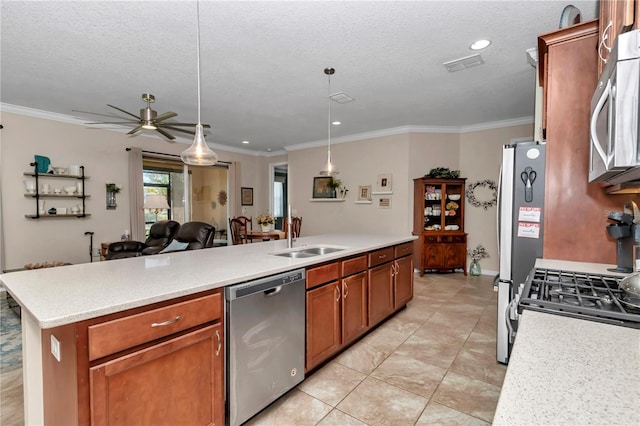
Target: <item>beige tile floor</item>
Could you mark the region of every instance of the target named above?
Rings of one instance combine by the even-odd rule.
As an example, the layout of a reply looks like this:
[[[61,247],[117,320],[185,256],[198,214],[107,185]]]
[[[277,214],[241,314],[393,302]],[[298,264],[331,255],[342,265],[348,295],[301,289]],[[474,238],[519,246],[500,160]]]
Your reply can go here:
[[[486,425],[491,423],[507,367],[495,361],[496,319],[497,294],[493,291],[492,278],[488,276],[474,277],[457,274],[431,274],[415,278],[414,299],[408,306],[346,351],[314,373],[296,388],[288,393],[248,422],[250,426],[277,425]]]
[[[496,318],[497,294],[493,292],[491,276],[467,277],[457,274],[430,274],[422,278],[416,275],[413,301],[403,310],[309,377],[301,384],[249,421],[251,426],[268,425],[486,425],[492,421],[506,367],[495,361]],[[19,369],[1,376],[0,425],[22,425],[22,377]]]

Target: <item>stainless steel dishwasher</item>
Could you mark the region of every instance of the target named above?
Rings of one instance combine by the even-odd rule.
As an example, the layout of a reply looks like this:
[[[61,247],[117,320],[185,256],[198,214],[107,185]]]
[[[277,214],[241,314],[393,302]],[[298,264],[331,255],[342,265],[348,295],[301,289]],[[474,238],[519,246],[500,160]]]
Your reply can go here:
[[[304,379],[305,333],[305,269],[301,269],[265,278],[231,286],[225,289],[226,311],[226,399],[228,423],[232,426],[240,425],[299,383]]]

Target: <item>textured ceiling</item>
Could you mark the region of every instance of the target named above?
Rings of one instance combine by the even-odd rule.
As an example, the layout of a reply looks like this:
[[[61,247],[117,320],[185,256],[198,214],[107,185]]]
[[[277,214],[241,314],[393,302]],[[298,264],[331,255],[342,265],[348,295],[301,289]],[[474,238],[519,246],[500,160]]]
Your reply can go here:
[[[213,125],[207,136],[208,143],[258,151],[276,151],[289,146],[327,139],[327,79],[323,71],[328,65],[335,68],[331,93],[343,91],[357,100],[347,104],[332,103],[332,117],[344,124],[331,130],[334,138],[404,126],[438,126],[461,127],[533,116],[535,70],[527,63],[525,50],[537,46],[537,35],[557,29],[565,1],[526,1],[424,1],[284,2],[204,1],[200,2],[202,95],[202,122]],[[178,112],[178,122],[197,122],[196,47],[196,3],[191,1],[84,2],[1,1],[0,103],[79,117],[89,122],[97,117],[72,113],[72,109],[112,114],[108,103],[136,113],[145,106],[140,95],[146,91],[157,96],[153,107],[159,114],[168,111]],[[485,65],[449,74],[441,63],[473,54],[468,45],[479,38],[490,38],[494,43],[481,52]],[[574,1],[585,21],[597,17],[596,1]]]

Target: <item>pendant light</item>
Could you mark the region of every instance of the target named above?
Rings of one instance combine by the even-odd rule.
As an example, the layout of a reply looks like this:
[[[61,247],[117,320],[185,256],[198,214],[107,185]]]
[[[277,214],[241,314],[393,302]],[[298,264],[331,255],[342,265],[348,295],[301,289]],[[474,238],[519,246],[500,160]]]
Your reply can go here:
[[[214,165],[217,161],[218,157],[216,153],[208,147],[205,140],[203,127],[201,123],[201,101],[200,97],[201,93],[200,82],[200,34],[199,11],[199,0],[197,3],[197,73],[198,103],[198,122],[195,129],[195,136],[192,145],[186,150],[181,153],[181,158],[184,163],[189,165],[204,166]]]
[[[333,176],[339,173],[337,169],[332,163],[331,158],[331,94],[331,77],[335,72],[335,68],[325,68],[324,72],[328,77],[328,97],[327,95],[328,103],[328,137],[327,162],[324,169],[320,171],[320,176]]]

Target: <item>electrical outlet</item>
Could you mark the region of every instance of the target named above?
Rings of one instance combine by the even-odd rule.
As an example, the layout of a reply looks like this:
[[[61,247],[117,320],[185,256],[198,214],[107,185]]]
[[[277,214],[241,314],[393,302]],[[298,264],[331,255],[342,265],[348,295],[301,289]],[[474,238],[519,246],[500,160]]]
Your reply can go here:
[[[61,360],[60,343],[55,337],[54,335],[51,335],[51,352],[55,358],[59,361]]]

